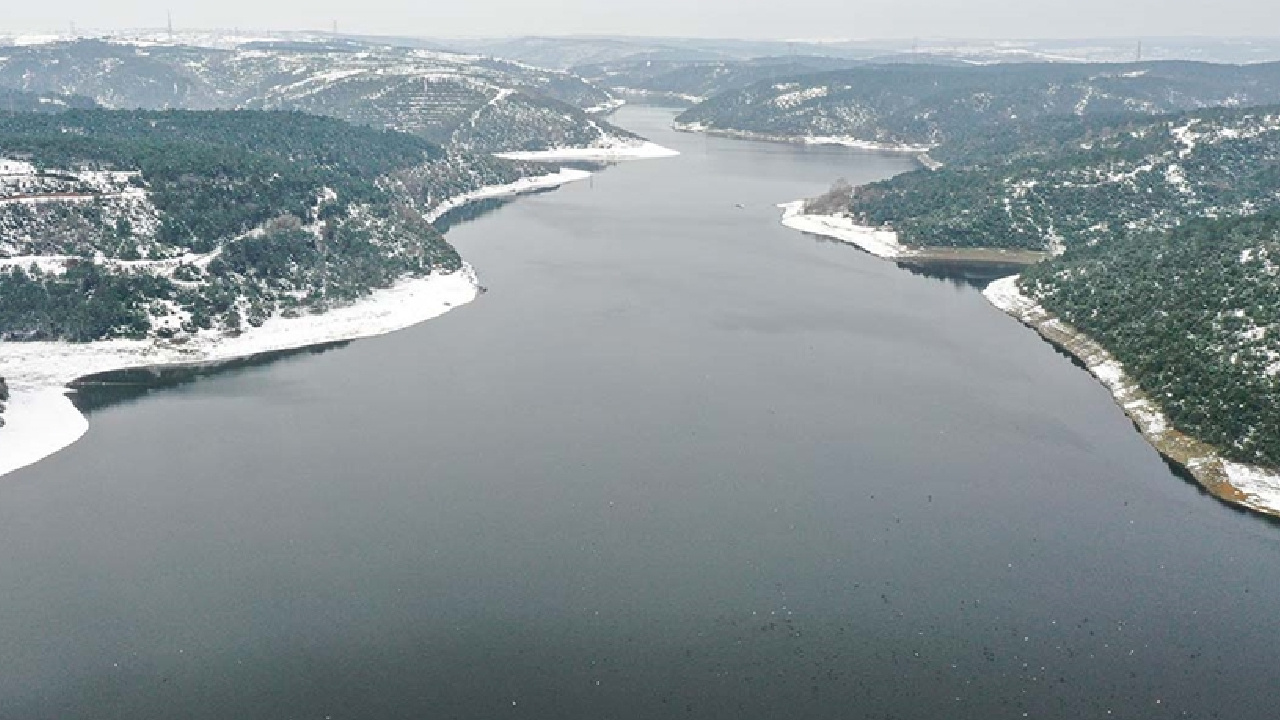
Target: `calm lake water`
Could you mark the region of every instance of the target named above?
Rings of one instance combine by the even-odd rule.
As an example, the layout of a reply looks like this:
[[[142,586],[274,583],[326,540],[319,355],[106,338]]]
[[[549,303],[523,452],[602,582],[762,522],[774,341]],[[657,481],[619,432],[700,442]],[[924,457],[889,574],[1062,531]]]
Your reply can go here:
[[[617,122],[685,153],[676,159],[625,164],[561,191],[519,200],[449,234],[491,292],[445,317],[394,335],[233,370],[96,409],[83,442],[0,483],[0,717],[7,718],[919,718],[1274,718],[1280,703],[1280,526],[1220,505],[1170,471],[1096,382],[1039,338],[989,306],[970,285],[913,274],[849,248],[783,229],[773,204],[820,192],[839,176],[861,183],[909,169],[904,158],[672,134],[666,110],[633,108]]]

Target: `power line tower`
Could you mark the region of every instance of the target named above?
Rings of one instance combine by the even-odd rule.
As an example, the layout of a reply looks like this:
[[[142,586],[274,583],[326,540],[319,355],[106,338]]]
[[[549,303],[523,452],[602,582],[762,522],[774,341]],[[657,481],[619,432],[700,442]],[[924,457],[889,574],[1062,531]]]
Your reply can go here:
[[[1143,56],[1143,44],[1140,39],[1137,44],[1136,57],[1136,62],[1142,62]]]
[[[172,40],[174,33],[172,14],[172,11],[167,11],[167,31],[169,39]]]

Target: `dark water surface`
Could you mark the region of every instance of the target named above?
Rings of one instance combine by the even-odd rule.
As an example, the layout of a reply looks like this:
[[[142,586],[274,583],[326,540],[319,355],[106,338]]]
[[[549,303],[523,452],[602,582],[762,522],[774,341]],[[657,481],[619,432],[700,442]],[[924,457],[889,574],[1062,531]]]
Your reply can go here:
[[[1274,718],[1280,705],[1280,527],[1222,506],[1172,474],[1093,379],[960,282],[939,281],[782,228],[772,204],[819,192],[838,176],[863,182],[907,169],[903,158],[670,134],[663,110],[625,109],[618,122],[686,153],[681,158],[621,165],[586,183],[507,205],[449,235],[491,290],[475,303],[414,329],[328,351],[237,369],[97,409],[85,440],[41,464],[0,480],[0,717],[7,718],[1042,718]]]

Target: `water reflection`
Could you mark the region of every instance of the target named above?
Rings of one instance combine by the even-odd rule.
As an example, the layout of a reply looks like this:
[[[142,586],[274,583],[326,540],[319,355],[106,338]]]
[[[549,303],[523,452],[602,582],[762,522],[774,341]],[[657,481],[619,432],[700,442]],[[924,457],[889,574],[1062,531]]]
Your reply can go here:
[[[446,233],[452,228],[465,223],[473,221],[486,215],[495,212],[513,201],[512,196],[502,198],[492,198],[476,201],[449,211],[435,221],[432,225],[442,233]]]
[[[69,384],[75,392],[70,396],[76,407],[86,416],[113,406],[135,401],[155,391],[177,388],[213,376],[236,373],[264,367],[286,359],[318,355],[350,345],[350,341],[341,341],[304,348],[264,353],[252,357],[192,365],[139,368],[112,371],[85,376]]]
[[[961,288],[984,288],[994,280],[1018,273],[1025,268],[1025,264],[982,261],[918,260],[903,260],[896,263],[901,268],[917,276],[950,283]]]

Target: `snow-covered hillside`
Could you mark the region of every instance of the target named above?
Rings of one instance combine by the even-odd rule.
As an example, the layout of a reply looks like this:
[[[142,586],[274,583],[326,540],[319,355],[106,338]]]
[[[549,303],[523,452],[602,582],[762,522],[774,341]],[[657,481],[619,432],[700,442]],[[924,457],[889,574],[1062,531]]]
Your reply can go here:
[[[615,107],[618,102],[609,94],[573,74],[480,56],[340,41],[253,41],[226,47],[227,42],[194,46],[139,39],[44,43],[0,48],[0,88],[87,96],[107,107],[133,109],[219,109],[244,108],[305,111],[368,125],[414,133],[438,143],[475,151],[532,151],[559,148],[612,147],[639,139],[591,115],[593,111]]]

